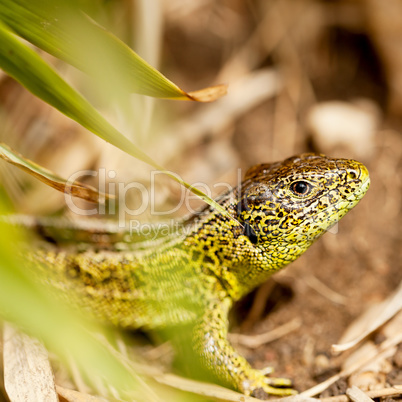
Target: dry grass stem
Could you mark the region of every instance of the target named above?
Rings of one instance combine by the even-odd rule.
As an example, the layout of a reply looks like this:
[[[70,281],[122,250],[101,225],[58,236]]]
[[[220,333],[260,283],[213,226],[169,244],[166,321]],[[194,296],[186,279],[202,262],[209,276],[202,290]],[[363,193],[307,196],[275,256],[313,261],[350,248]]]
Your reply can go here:
[[[214,398],[221,401],[240,402],[254,402],[260,400],[253,397],[247,396],[217,385],[188,379],[171,374],[165,374],[160,376],[155,377],[155,380],[160,383],[184,391],[206,396],[209,398]]]
[[[365,396],[366,395],[370,398],[382,398],[398,396],[402,395],[402,385],[400,386],[395,386],[388,388],[384,388],[382,389],[369,391],[365,392]],[[349,396],[345,395],[339,395],[339,396],[320,398],[320,402],[349,402],[350,400]]]
[[[317,276],[310,275],[303,277],[303,281],[309,286],[318,292],[318,293],[332,302],[337,304],[346,305],[347,303],[347,298],[344,296],[336,292],[330,288],[316,277]]]
[[[56,389],[58,394],[62,399],[63,400],[70,402],[106,402],[109,401],[105,398],[93,396],[86,393],[83,393],[56,385]]]
[[[349,376],[361,368],[368,364],[374,360],[379,358],[383,355],[387,354],[390,348],[392,348],[402,342],[402,333],[398,333],[394,338],[386,340],[377,347],[372,353],[368,353],[359,360],[352,364],[346,369],[311,388],[305,391],[300,394],[302,396],[310,397],[318,394],[322,392],[341,378]]]
[[[361,390],[357,387],[356,386],[352,386],[352,387],[347,389],[346,394],[353,402],[375,402],[369,397],[368,397],[366,393]]]
[[[267,301],[271,294],[276,282],[273,280],[268,280],[257,289],[251,308],[248,313],[245,319],[241,325],[241,332],[246,332],[251,329],[254,324],[262,317]]]
[[[291,321],[283,325],[278,327],[271,331],[261,334],[255,335],[233,334],[228,335],[229,340],[234,343],[240,344],[249,348],[254,349],[259,347],[265,344],[281,338],[289,333],[298,329],[301,327],[302,323],[301,319],[296,318]]]
[[[402,281],[397,289],[383,302],[371,308],[356,321],[348,330],[339,344],[332,345],[332,349],[333,353],[338,353],[349,349],[353,347],[362,340],[368,336],[393,317],[402,309]],[[358,333],[360,335],[354,335]]]
[[[51,402],[57,402],[58,398],[55,386],[53,374],[46,349],[36,340],[20,332],[9,324],[5,323],[3,335],[4,337],[3,356],[4,362],[4,382],[6,391],[9,398],[12,402],[43,400]]]

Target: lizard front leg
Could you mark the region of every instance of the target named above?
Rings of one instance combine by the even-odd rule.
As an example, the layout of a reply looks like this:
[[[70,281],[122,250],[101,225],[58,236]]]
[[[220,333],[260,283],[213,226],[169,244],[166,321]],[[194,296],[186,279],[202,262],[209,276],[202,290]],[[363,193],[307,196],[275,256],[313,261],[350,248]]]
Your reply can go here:
[[[289,386],[291,381],[268,378],[259,370],[253,369],[247,361],[240,355],[235,350],[227,340],[228,324],[228,313],[231,307],[232,303],[228,297],[222,300],[214,300],[210,302],[205,313],[194,328],[193,337],[193,349],[199,358],[202,366],[217,379],[218,382],[224,384],[245,394],[257,396],[262,390],[268,394],[284,396],[285,395],[291,395],[297,393],[292,388],[277,388],[269,384],[284,386]]]

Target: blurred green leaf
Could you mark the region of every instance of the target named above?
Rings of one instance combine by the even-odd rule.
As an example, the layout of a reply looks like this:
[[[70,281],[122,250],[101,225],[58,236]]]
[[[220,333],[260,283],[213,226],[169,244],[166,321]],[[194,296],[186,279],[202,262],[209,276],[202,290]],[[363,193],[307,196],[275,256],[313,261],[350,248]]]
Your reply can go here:
[[[80,94],[69,85],[46,63],[42,60],[38,54],[23,43],[0,21],[0,67],[34,94],[106,141],[112,144],[125,152],[163,172],[188,189],[226,216],[231,218],[228,212],[208,196],[184,181],[176,175],[162,167],[146,154],[138,148],[126,137],[115,128]]]
[[[13,323],[30,334],[42,340],[48,348],[54,352],[65,361],[72,357],[81,369],[95,378],[106,379],[111,386],[122,392],[144,392],[144,383],[134,372],[126,367],[117,357],[113,355],[95,335],[104,332],[102,328],[70,310],[67,306],[50,296],[48,289],[32,280],[34,268],[30,267],[21,249],[22,233],[0,219],[0,316]],[[0,214],[4,213],[1,199],[0,201]]]
[[[76,67],[94,77],[96,82],[105,89],[107,94],[117,97],[133,92],[154,97],[185,100],[210,101],[215,100],[226,93],[226,86],[220,85],[189,93],[185,92],[140,57],[122,41],[98,25],[85,14],[83,9],[85,5],[82,1],[66,0],[0,0],[0,19],[22,37],[38,47]]]
[[[18,81],[35,95],[60,111],[100,137],[137,158],[154,166],[156,163],[138,148],[108,122],[102,116],[87,100],[64,81],[50,66],[41,59],[39,55],[18,39],[5,25],[0,22],[0,67],[8,74]]]

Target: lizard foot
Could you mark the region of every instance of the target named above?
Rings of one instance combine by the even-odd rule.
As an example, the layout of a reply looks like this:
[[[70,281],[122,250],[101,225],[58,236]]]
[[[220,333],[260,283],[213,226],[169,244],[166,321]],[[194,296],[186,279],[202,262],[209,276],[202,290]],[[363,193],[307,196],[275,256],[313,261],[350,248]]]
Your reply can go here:
[[[241,386],[241,391],[247,395],[251,395],[260,399],[265,399],[263,394],[282,396],[286,396],[293,395],[297,394],[297,391],[291,388],[290,388],[292,384],[290,380],[283,378],[269,378],[264,375],[264,372],[257,370],[253,370],[249,374],[247,379],[243,380]]]
[[[292,385],[292,381],[286,378],[275,378],[269,377],[265,379],[267,381],[269,385],[276,387],[291,387]],[[260,370],[261,373],[265,376],[266,376],[273,373],[274,372],[274,368],[270,366],[269,366]]]

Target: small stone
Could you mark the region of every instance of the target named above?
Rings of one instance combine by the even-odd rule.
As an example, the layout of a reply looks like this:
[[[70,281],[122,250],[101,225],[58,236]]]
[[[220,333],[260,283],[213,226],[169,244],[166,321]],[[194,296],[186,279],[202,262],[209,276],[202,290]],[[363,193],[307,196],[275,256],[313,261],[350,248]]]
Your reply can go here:
[[[269,398],[268,394],[261,388],[258,388],[254,390],[251,395],[252,397],[263,400],[268,400]]]
[[[386,383],[386,375],[382,373],[379,373],[368,371],[362,372],[351,375],[349,379],[349,385],[351,386],[355,385],[360,389],[364,391],[379,389],[384,388]]]
[[[330,368],[330,362],[328,357],[324,354],[318,354],[314,359],[313,369],[314,377],[319,377],[326,373]]]
[[[316,356],[314,363],[317,368],[323,369],[327,370],[330,364],[327,356],[323,354],[320,354]]]

